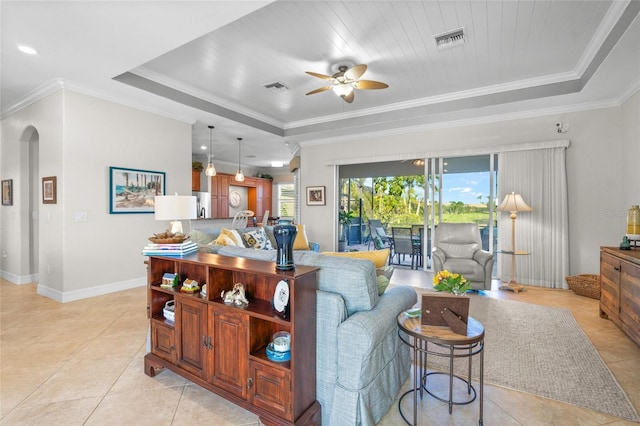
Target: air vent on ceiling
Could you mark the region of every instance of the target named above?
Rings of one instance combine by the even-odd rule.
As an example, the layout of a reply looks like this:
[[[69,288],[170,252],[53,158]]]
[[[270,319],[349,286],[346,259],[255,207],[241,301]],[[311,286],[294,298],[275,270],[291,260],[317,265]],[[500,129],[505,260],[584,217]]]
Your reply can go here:
[[[267,89],[273,91],[288,90],[288,88],[282,83],[278,81],[274,81],[276,82],[267,83],[262,86],[266,88]]]
[[[436,44],[439,49],[446,49],[454,47],[460,45],[464,44],[466,39],[463,27],[455,30],[449,31],[445,33],[434,35],[434,37]]]

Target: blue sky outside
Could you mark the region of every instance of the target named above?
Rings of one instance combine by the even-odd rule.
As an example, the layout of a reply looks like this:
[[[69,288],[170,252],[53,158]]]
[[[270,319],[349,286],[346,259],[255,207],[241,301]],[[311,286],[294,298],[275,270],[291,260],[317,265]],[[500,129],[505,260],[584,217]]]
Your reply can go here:
[[[453,201],[460,201],[466,204],[471,204],[486,203],[490,190],[490,172],[475,172],[473,173],[461,173],[449,174],[445,173],[443,176],[443,203],[449,203]],[[477,199],[481,196],[481,202]]]

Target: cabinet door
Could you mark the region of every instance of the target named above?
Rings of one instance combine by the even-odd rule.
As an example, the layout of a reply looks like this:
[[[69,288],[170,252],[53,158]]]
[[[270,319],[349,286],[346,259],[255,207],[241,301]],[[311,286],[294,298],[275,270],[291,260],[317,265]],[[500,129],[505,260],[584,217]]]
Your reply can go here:
[[[621,261],[620,294],[620,310],[619,317],[622,328],[635,342],[640,341],[640,330],[638,326],[640,323],[640,267],[629,262]]]
[[[182,368],[202,377],[205,377],[206,357],[211,340],[207,332],[207,304],[194,298],[181,297],[176,300],[175,307],[175,321],[177,332],[178,354],[178,363]]]
[[[245,399],[248,373],[248,343],[247,339],[248,317],[239,310],[229,309],[217,309],[213,306],[209,306],[209,328],[212,333],[213,341],[213,348],[211,352],[210,375],[209,382]]]
[[[288,371],[258,362],[250,361],[249,366],[249,376],[251,381],[248,398],[253,405],[263,408],[275,414],[280,417],[291,420],[292,413],[291,406],[292,397],[291,394],[290,373]]]
[[[601,264],[600,268],[601,280],[601,292],[600,307],[603,312],[609,316],[612,321],[617,322],[619,310],[620,296],[620,260],[617,258],[606,253],[601,253]]]
[[[175,335],[174,328],[164,324],[151,320],[151,352],[158,356],[175,364],[177,360],[177,354],[175,346]]]

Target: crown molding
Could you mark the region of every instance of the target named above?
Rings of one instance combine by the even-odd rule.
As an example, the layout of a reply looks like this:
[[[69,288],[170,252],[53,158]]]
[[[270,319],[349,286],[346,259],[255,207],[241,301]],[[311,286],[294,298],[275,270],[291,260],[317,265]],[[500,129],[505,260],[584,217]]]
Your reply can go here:
[[[152,81],[163,86],[165,86],[205,101],[222,107],[254,119],[282,129],[284,127],[284,123],[239,105],[222,98],[214,96],[204,91],[195,88],[161,74],[160,74],[141,66],[128,72]]]

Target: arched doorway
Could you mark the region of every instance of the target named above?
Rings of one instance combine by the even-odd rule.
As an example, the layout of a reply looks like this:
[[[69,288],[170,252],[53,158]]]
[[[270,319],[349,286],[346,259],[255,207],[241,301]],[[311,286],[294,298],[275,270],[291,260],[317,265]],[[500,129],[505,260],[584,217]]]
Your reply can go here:
[[[21,199],[28,203],[29,218],[28,229],[28,254],[25,250],[24,255],[28,256],[29,262],[29,274],[32,282],[39,282],[39,169],[39,133],[34,126],[28,126],[23,132],[20,138],[21,147],[20,150],[20,169],[27,184],[21,187]]]

